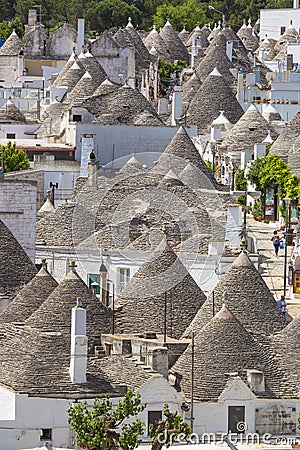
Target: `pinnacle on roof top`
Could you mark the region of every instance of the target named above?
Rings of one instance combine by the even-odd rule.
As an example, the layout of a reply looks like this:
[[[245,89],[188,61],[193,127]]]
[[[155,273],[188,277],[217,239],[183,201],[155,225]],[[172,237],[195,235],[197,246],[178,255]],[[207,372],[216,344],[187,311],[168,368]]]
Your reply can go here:
[[[130,16],[128,19],[128,22],[126,26],[126,29],[131,29],[135,27],[132,25],[132,20]]]
[[[216,67],[215,67],[209,75],[212,76],[222,76]]]
[[[246,252],[242,251],[238,257],[237,257],[233,263],[232,262],[231,268],[252,267],[253,267],[253,264]]]

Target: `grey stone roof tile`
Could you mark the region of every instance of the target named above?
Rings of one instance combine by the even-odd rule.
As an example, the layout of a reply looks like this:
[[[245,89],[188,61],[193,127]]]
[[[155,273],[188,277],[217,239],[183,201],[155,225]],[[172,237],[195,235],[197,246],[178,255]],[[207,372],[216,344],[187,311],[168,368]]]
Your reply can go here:
[[[6,293],[11,300],[20,288],[31,280],[37,274],[37,269],[9,229],[4,224],[0,219],[0,294],[5,295]]]
[[[23,47],[23,44],[21,40],[18,36],[14,30],[9,37],[0,49],[0,56],[15,56],[19,55]]]
[[[177,32],[173,28],[169,21],[167,21],[160,31],[160,37],[164,40],[166,47],[172,56],[173,60],[181,60],[189,62],[189,55],[187,49],[179,37]]]
[[[278,133],[274,129],[261,114],[253,104],[247,110],[235,124],[231,130],[229,131],[224,139],[222,144],[227,147],[227,151],[235,151],[237,152],[244,149],[252,150],[255,143],[256,144],[262,143],[268,134],[269,130],[273,139],[277,139]],[[230,119],[225,112],[226,117]]]
[[[230,309],[226,305],[218,306],[219,311],[194,337],[194,398],[198,401],[217,401],[227,384],[230,373],[237,373],[241,378],[245,378],[247,369],[255,369],[264,372],[266,387],[264,392],[255,395],[270,398],[280,397],[283,384],[283,373],[275,362],[271,355],[246,330]],[[181,387],[186,396],[190,399],[191,393],[191,371],[192,345],[191,343],[170,371],[182,375]]]
[[[38,273],[27,284],[22,287],[16,296],[3,312],[0,315],[0,323],[16,323],[20,324],[24,323],[26,319],[30,317],[40,306],[57,286],[58,284],[46,269],[43,266]]]
[[[164,329],[165,294],[167,297],[167,335],[178,338],[187,323],[190,323],[196,312],[205,300],[205,296],[171,248],[163,240],[142,266],[138,270],[116,299],[116,329],[120,332],[144,332],[149,330],[162,333]]]
[[[4,105],[0,108],[0,122],[3,123],[26,123],[26,119],[24,115],[10,99],[8,99]]]
[[[226,273],[222,277],[217,285],[197,314],[195,318],[182,336],[186,337],[190,336],[192,332],[198,333],[213,317],[213,313],[219,310],[225,302],[232,312],[245,328],[255,336],[268,336],[277,331],[280,331],[286,324],[274,298],[258,271],[245,253],[241,253]],[[287,322],[291,320],[288,315]]]
[[[91,348],[95,340],[102,333],[111,333],[111,311],[105,306],[101,302],[91,291],[75,271],[71,270],[65,278],[53,291],[49,296],[41,305],[25,322],[26,325],[41,332],[58,332],[64,335],[70,336],[71,328],[71,310],[76,304],[77,299],[80,298],[83,306],[86,310],[87,316],[87,334],[89,337]]]
[[[288,123],[285,127],[282,132],[273,144],[270,150],[269,154],[276,154],[282,158],[286,162],[288,162],[289,155],[291,154],[293,145],[296,141],[300,134],[300,112],[297,112],[294,116]]]

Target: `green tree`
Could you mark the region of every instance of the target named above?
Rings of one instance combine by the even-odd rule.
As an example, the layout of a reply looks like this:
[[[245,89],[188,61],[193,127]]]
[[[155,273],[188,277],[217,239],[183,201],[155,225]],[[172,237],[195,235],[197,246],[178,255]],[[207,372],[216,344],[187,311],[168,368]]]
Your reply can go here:
[[[189,0],[182,2],[178,2],[178,4],[175,2],[164,3],[157,8],[156,13],[154,17],[154,22],[157,28],[162,27],[166,22],[168,18],[172,25],[176,30],[180,31],[184,26],[188,31],[192,31],[195,27],[198,22],[203,25],[208,21],[207,17],[205,13],[207,10],[207,4],[200,2],[196,0]]]
[[[126,26],[128,22],[128,18],[131,17],[134,25],[140,23],[141,13],[134,5],[128,5],[124,0],[102,0],[98,2],[96,1],[90,2],[84,16],[87,22],[87,26],[90,31],[94,30],[100,32],[113,28]]]
[[[0,145],[0,153],[3,152],[4,166],[4,172],[9,172],[30,169],[30,164],[29,159],[25,151],[21,149],[16,148],[16,143],[7,142],[9,143],[6,146]]]
[[[11,20],[14,15],[14,7],[13,9],[14,4],[14,0],[0,0],[0,20]]]
[[[13,20],[9,21],[3,20],[0,24],[0,39],[4,39],[5,40],[9,37],[13,30],[15,30],[19,37],[22,38],[24,34],[24,30],[23,25],[21,21],[17,16]]]
[[[158,71],[160,78],[161,84],[167,88],[170,84],[172,80],[172,75],[177,72],[182,72],[183,68],[187,67],[187,63],[184,61],[179,61],[175,64],[173,63],[169,63],[163,60],[159,60]]]
[[[75,430],[77,442],[80,446],[85,446],[90,450],[114,450],[118,449],[133,450],[140,444],[139,436],[143,433],[144,428],[143,424],[137,416],[145,409],[146,405],[141,405],[140,394],[135,394],[130,388],[125,395],[124,400],[120,400],[116,408],[113,408],[112,403],[107,396],[101,399],[96,398],[94,402],[93,408],[89,409],[85,401],[70,406],[68,410],[70,426]],[[135,419],[128,423],[124,423],[128,419]]]
[[[124,399],[119,401],[118,405],[114,408],[108,397],[95,399],[93,407],[88,407],[86,401],[70,405],[68,410],[69,418],[69,422],[76,435],[77,444],[90,450],[133,450],[140,444],[140,437],[144,431],[144,423],[139,420],[138,416],[147,406],[141,404],[141,398],[140,394],[136,394],[129,388]],[[161,450],[165,443],[167,447],[178,438],[187,439],[191,433],[191,429],[188,425],[184,423],[182,416],[174,412],[170,412],[168,405],[165,405],[163,412],[165,418],[159,421],[155,427],[150,427],[150,439],[152,443],[152,450]]]
[[[191,427],[183,421],[183,417],[176,412],[170,412],[168,404],[164,405],[163,414],[165,418],[159,421],[156,426],[150,425],[150,440],[152,444],[151,450],[161,450],[165,444],[167,448],[171,445],[176,441],[185,441],[191,435],[192,431]]]

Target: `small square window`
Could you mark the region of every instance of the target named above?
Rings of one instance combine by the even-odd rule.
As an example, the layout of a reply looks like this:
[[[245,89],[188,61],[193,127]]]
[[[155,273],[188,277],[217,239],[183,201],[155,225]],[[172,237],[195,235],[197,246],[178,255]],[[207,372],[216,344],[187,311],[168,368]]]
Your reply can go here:
[[[52,429],[41,429],[40,432],[40,440],[47,440],[51,441],[52,439]]]
[[[15,135],[16,137],[15,133],[7,133],[6,136],[7,139],[15,139]]]
[[[73,117],[73,121],[76,122],[81,122],[82,120],[82,116],[77,114],[74,114]]]

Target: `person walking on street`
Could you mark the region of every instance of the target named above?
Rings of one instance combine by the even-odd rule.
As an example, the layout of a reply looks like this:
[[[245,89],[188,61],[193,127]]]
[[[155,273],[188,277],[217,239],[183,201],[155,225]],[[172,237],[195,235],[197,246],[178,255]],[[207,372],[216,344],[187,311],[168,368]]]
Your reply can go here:
[[[283,314],[285,320],[286,316],[286,308],[287,304],[285,298],[284,294],[283,296],[282,294],[281,297],[277,302],[279,308],[281,313]]]
[[[278,254],[280,246],[280,238],[277,231],[278,230],[274,231],[273,235],[271,239],[271,240],[273,243],[275,254],[277,258],[278,256]]]

